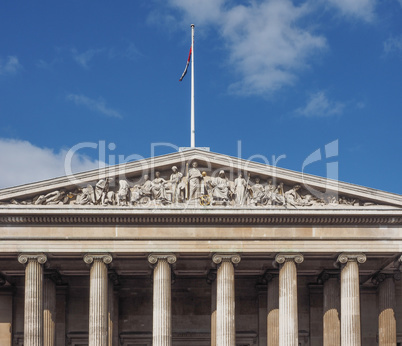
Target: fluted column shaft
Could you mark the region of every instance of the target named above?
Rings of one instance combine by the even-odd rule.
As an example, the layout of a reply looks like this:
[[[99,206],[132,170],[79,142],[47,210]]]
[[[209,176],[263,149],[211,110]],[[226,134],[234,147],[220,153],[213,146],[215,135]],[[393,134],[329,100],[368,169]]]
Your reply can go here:
[[[208,276],[208,279],[211,284],[211,342],[211,346],[216,346],[216,318],[217,296],[217,290],[216,271],[211,271]]]
[[[393,277],[386,277],[379,285],[378,293],[379,303],[379,315],[378,319],[379,327],[379,346],[396,346],[396,321],[394,312],[395,306],[395,283]]]
[[[279,277],[277,276],[271,279],[268,283],[267,292],[267,346],[279,346]]]
[[[114,297],[113,284],[111,280],[109,280],[108,301],[108,346],[113,346],[113,339],[114,319]]]
[[[213,257],[213,262],[219,266],[217,272],[217,298],[216,321],[216,346],[236,346],[235,318],[235,297],[234,264],[240,263],[240,256],[233,254],[215,254]]]
[[[42,266],[47,260],[46,256],[42,254],[36,254],[32,255],[28,254],[21,254],[18,259],[21,264],[26,264],[25,273],[25,291],[24,314],[24,346],[43,346],[43,268]]]
[[[107,336],[108,334],[108,271],[107,264],[112,263],[112,257],[108,254],[87,254],[84,258],[85,263],[91,264],[90,275],[90,289],[89,324],[89,346],[107,346],[108,342]]]
[[[299,346],[298,341],[298,323],[297,300],[297,272],[296,263],[302,263],[304,259],[301,254],[278,254],[275,259],[280,265],[279,278],[279,346]]]
[[[56,286],[53,280],[49,278],[45,278],[44,282],[43,297],[44,301],[43,314],[43,323],[44,327],[43,336],[43,346],[54,346],[56,338],[55,330],[56,314]]]
[[[328,280],[324,282],[323,295],[323,346],[341,346],[341,337],[340,314],[340,291],[339,282],[338,278],[332,277],[333,278],[328,278]]]
[[[357,264],[366,262],[366,256],[362,254],[352,254],[344,253],[339,256],[338,260],[343,266],[341,273],[341,346],[361,346],[360,307],[359,269]]]
[[[152,254],[148,256],[149,263],[154,264],[153,279],[153,346],[172,346],[172,337],[171,294],[171,269],[170,265],[176,262],[176,257],[172,254]]]

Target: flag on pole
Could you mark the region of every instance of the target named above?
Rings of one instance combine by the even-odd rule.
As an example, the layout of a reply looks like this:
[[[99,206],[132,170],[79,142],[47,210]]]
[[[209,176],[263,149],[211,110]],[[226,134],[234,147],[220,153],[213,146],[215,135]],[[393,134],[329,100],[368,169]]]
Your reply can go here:
[[[192,47],[190,47],[190,49],[188,59],[186,65],[186,66],[182,75],[180,79],[179,80],[179,81],[183,81],[182,80],[186,74],[187,72],[191,57],[192,51]]]

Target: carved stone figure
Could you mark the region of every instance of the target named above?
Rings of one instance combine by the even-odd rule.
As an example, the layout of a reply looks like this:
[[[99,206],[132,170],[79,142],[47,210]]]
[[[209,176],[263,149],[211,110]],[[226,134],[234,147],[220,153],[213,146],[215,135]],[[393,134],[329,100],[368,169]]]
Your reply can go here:
[[[152,197],[156,200],[163,201],[161,202],[165,202],[169,199],[167,199],[165,185],[167,182],[166,180],[160,177],[160,172],[156,172],[155,174],[155,178],[152,182],[152,186],[151,189],[152,193]]]
[[[65,191],[60,191],[56,190],[45,195],[40,195],[34,202],[35,205],[48,205],[63,204],[68,201],[66,199]]]
[[[83,187],[81,194],[78,195],[76,200],[75,203],[76,204],[82,205],[95,204],[95,195],[94,188],[90,185],[88,184],[84,189]]]
[[[251,187],[252,193],[252,198],[250,202],[255,205],[262,205],[266,203],[265,190],[263,186],[263,185],[260,184],[260,179],[258,178],[255,179],[255,184]]]
[[[273,203],[275,190],[275,186],[272,184],[272,180],[268,180],[268,184],[265,188],[265,195],[267,199],[267,203],[268,205],[272,205]]]
[[[128,205],[130,191],[130,187],[127,181],[125,180],[119,180],[119,189],[116,195],[117,204],[123,206]]]
[[[141,188],[142,195],[151,197],[150,196],[152,195],[152,182],[150,180],[148,175],[144,175],[144,182]]]
[[[213,200],[218,201],[222,201],[226,202],[230,200],[230,195],[229,182],[225,175],[225,173],[222,169],[219,173],[218,177],[212,179],[210,183],[212,187],[212,196]]]
[[[285,191],[285,196],[286,204],[294,207],[301,206],[305,206],[312,205],[312,203],[309,198],[304,198],[297,192],[300,190],[301,186],[296,184],[293,188],[286,192]]]
[[[235,179],[234,183],[235,203],[237,205],[242,206],[240,205],[245,205],[247,197],[247,182],[243,177],[242,173],[238,173],[238,178]]]
[[[274,204],[279,205],[285,205],[286,203],[283,184],[282,181],[276,188],[272,196],[272,200]]]
[[[149,175],[144,175],[144,183],[140,186],[141,185],[136,185],[132,188],[131,193],[131,198],[130,200],[133,205],[141,204],[145,204],[149,202],[151,200],[152,192],[152,183],[149,179]]]
[[[172,201],[173,203],[178,202],[182,202],[184,199],[185,188],[185,184],[182,182],[183,174],[179,172],[176,166],[172,166],[172,173],[169,180],[171,193],[172,195]]]
[[[351,205],[353,206],[357,201],[357,205],[359,205],[358,201],[356,199],[344,197],[339,197],[339,201],[338,199],[339,204]]]
[[[130,200],[131,204],[135,205],[140,201],[142,194],[141,187],[139,185],[135,185],[131,190],[131,196]]]
[[[202,178],[200,188],[200,194],[203,196],[207,196],[207,195],[211,197],[212,192],[211,183],[212,178],[209,176],[207,174],[204,170],[202,173]]]
[[[296,185],[291,189],[284,193],[286,194],[285,195],[286,205],[290,205],[294,207],[295,207],[300,204],[298,202],[298,201],[300,198],[299,194],[296,192],[300,189],[300,185]]]
[[[109,180],[107,179],[100,179],[95,186],[95,202],[96,204],[107,205],[108,203],[107,198],[107,194],[109,190]]]
[[[189,191],[188,198],[189,200],[198,198],[200,187],[200,183],[203,178],[201,173],[199,169],[197,168],[198,164],[195,160],[192,164],[192,168],[189,169],[188,176]]]

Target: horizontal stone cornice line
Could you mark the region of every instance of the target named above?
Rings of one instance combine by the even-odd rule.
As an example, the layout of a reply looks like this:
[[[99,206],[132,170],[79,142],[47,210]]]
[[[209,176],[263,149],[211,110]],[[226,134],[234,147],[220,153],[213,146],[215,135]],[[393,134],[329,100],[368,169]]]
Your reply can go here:
[[[280,253],[275,256],[275,262],[279,264],[282,264],[286,262],[290,262],[292,261],[296,263],[297,264],[301,264],[304,260],[304,256],[300,253]]]
[[[86,264],[91,264],[95,261],[101,261],[106,264],[110,264],[112,262],[113,258],[111,254],[107,253],[89,253],[84,255],[83,259]]]
[[[36,261],[40,264],[42,264],[46,263],[47,260],[47,256],[43,253],[23,253],[18,255],[18,262],[22,264],[25,264],[29,262],[30,261]]]
[[[346,253],[342,253],[338,256],[337,261],[338,262],[342,264],[346,264],[348,262],[356,262],[360,264],[361,264],[365,263],[367,258],[365,254],[361,253],[348,253],[344,252]]]
[[[172,264],[176,263],[177,259],[176,255],[172,253],[153,253],[148,255],[148,262],[153,265],[157,264],[158,261],[163,260],[161,261],[166,261],[167,263],[172,265]]]
[[[252,225],[258,226],[271,225],[354,225],[398,226],[402,224],[402,216],[394,217],[395,216],[357,215],[311,215],[269,214],[271,213],[242,215],[236,214],[208,215],[196,213],[192,214],[168,214],[168,213],[148,215],[147,213],[135,215],[110,215],[104,214],[100,215],[90,214],[64,215],[50,214],[52,215],[12,215],[0,216],[0,225],[76,225],[174,225],[178,224],[183,225]]]

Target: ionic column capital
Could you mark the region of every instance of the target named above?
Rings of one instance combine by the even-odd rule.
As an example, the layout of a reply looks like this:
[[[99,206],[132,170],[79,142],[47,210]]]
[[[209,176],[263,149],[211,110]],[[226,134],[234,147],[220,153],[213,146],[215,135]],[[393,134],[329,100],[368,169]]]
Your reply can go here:
[[[173,265],[175,262],[176,264],[177,259],[176,255],[171,253],[153,253],[148,256],[148,262],[153,265],[158,264],[156,263],[160,260],[163,260],[167,262],[168,264]]]
[[[215,269],[210,269],[208,273],[207,272],[207,276],[206,280],[208,284],[211,284],[216,280],[217,276],[217,270]]]
[[[110,254],[106,253],[101,254],[93,253],[89,253],[84,255],[83,259],[86,264],[91,264],[95,261],[103,261],[103,263],[108,264],[109,264],[112,262],[113,258]]]
[[[280,253],[275,256],[275,263],[282,264],[286,262],[294,262],[297,264],[301,264],[304,260],[304,256],[300,253]]]
[[[118,275],[116,271],[112,270],[110,270],[108,274],[109,280],[113,283],[113,287],[115,288],[119,288],[121,284],[119,275]]]
[[[330,279],[338,279],[339,281],[340,276],[340,272],[338,271],[330,271],[324,270],[324,271],[320,273],[317,279],[317,281],[319,284],[323,284]]]
[[[47,257],[46,255],[42,253],[36,254],[27,254],[23,253],[18,256],[18,262],[22,264],[24,264],[28,263],[28,261],[32,260],[36,260],[39,264],[43,264],[46,263],[47,259]]]
[[[400,257],[395,260],[394,264],[394,268],[399,271],[402,272],[402,254]]]
[[[338,256],[337,261],[338,262],[342,264],[346,264],[348,262],[356,262],[360,264],[361,264],[365,263],[367,258],[365,254],[361,253],[342,253]]]
[[[400,273],[383,273],[381,272],[376,274],[372,277],[371,282],[376,286],[380,285],[381,283],[390,278],[394,280],[400,280]]]
[[[213,263],[217,264],[218,265],[222,263],[223,262],[230,262],[235,265],[236,265],[241,262],[241,258],[239,254],[231,254],[217,253],[213,255],[212,259]]]

